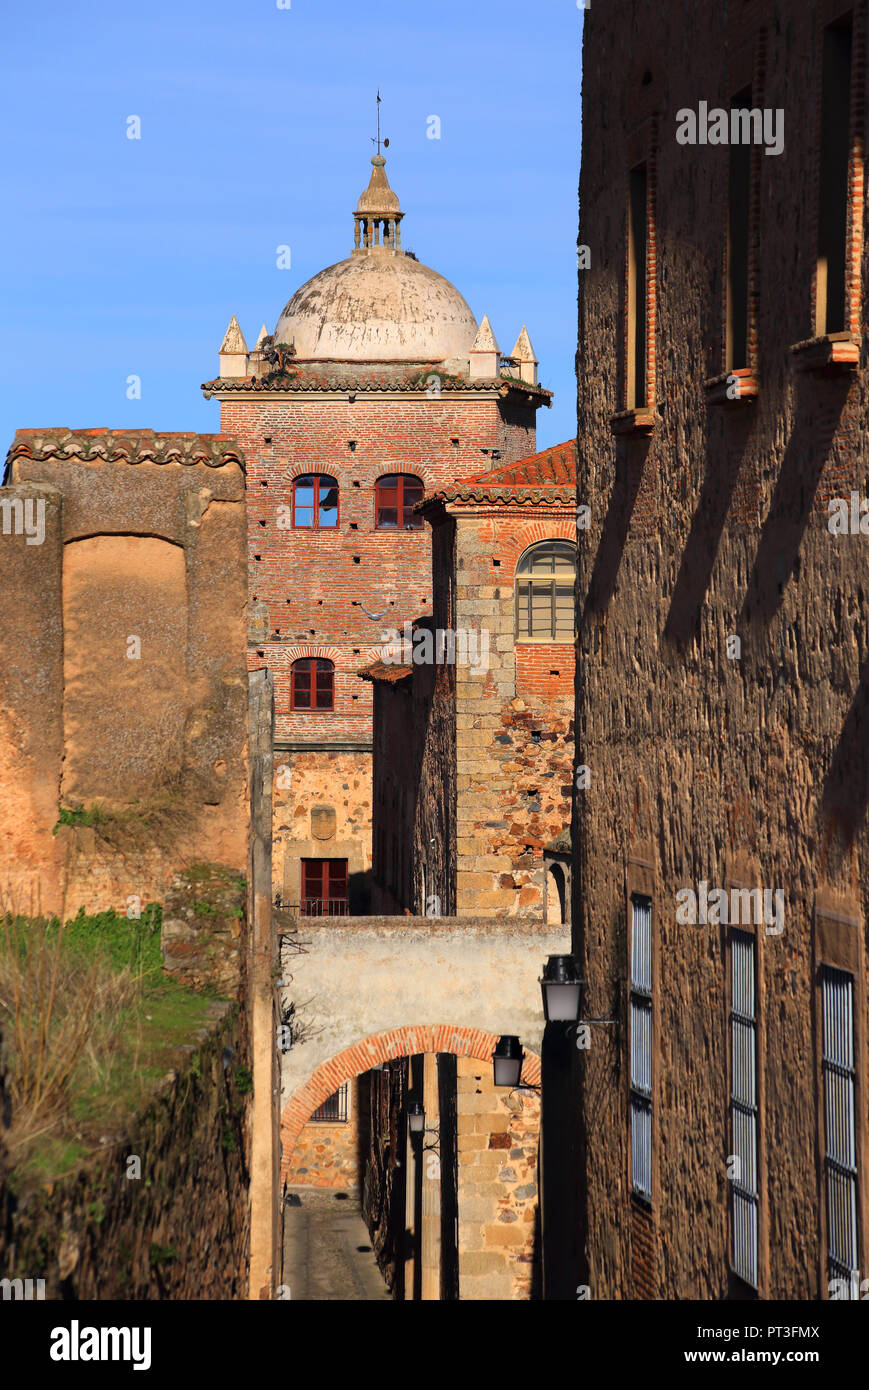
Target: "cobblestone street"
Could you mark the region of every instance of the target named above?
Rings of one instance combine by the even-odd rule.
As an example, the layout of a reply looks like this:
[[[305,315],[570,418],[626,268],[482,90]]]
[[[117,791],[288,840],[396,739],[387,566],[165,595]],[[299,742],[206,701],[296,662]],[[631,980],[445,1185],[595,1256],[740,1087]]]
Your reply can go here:
[[[301,1204],[288,1199],[284,1214],[284,1266],[282,1284],[289,1286],[291,1301],[391,1301],[371,1247],[370,1235],[359,1212],[356,1192],[332,1189],[292,1188],[288,1190]]]

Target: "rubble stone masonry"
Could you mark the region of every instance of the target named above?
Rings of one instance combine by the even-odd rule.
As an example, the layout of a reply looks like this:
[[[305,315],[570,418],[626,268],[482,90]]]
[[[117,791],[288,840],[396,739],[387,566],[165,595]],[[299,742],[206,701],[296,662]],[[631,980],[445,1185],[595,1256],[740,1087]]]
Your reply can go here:
[[[573,919],[589,1015],[619,1019],[618,1028],[593,1030],[592,1047],[578,1062],[585,1164],[579,1167],[588,1268],[577,1272],[594,1299],[753,1297],[732,1269],[727,927],[677,922],[676,895],[681,889],[742,884],[785,892],[784,931],[758,930],[758,1047],[759,1297],[797,1300],[827,1297],[825,1127],[820,1106],[819,968],[824,962],[852,973],[855,999],[859,1268],[867,1264],[865,967],[869,788],[869,534],[831,535],[829,500],[869,494],[865,216],[862,155],[866,134],[864,0],[855,3],[848,199],[849,306],[844,334],[817,339],[814,313],[818,238],[820,71],[823,29],[849,6],[786,0],[700,7],[680,0],[652,7],[633,1],[585,12],[580,242],[590,247],[591,268],[579,270],[579,500],[592,506],[591,530],[579,532],[577,762],[590,767],[590,786],[577,794]],[[784,110],[785,151],[753,157],[750,301],[757,394],[729,401],[719,388],[726,361],[723,314],[729,150],[676,143],[676,112],[723,104],[751,82],[753,106]],[[631,1194],[628,1039],[629,899],[637,891],[652,900],[652,1199]],[[649,353],[657,362],[650,422],[624,417],[625,271],[629,171],[643,159],[654,176],[648,239],[656,292]]]

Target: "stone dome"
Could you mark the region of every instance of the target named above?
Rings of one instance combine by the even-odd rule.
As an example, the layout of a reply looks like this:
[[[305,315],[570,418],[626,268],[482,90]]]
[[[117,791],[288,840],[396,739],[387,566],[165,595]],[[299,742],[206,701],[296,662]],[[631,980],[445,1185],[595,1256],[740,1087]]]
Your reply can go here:
[[[465,299],[453,285],[434,270],[401,252],[372,247],[321,271],[296,291],[280,315],[274,341],[294,344],[296,359],[371,361],[439,362],[447,358],[467,356],[477,334],[477,323]]]
[[[384,157],[378,153],[371,161],[373,167],[369,187],[362,193],[355,212],[356,248],[348,258],[324,269],[297,290],[282,311],[274,335],[275,342],[294,344],[296,360],[430,363],[467,355],[477,335],[477,322],[462,294],[440,274],[400,249],[401,204],[386,179]]]

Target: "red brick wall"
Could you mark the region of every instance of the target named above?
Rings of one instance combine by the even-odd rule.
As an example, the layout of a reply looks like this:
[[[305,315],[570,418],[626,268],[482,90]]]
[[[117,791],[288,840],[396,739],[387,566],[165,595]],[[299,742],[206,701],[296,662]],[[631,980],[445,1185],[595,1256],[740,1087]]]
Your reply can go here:
[[[371,659],[373,646],[381,644],[381,630],[431,611],[431,543],[429,526],[413,532],[374,530],[374,488],[377,477],[390,472],[415,472],[429,489],[486,467],[482,448],[500,448],[503,462],[519,460],[536,450],[535,409],[491,401],[453,403],[444,398],[349,402],[345,393],[318,401],[231,400],[222,402],[221,426],[246,449],[251,601],[266,604],[269,637],[279,631],[281,640],[259,642],[250,656],[252,669],[266,665],[275,672],[276,736],[280,739],[366,739],[371,731],[371,687],[355,680],[355,671]],[[331,532],[279,527],[279,507],[292,505],[292,479],[305,472],[330,472],[339,482],[339,525]],[[292,659],[315,653],[327,645],[336,667],[336,697],[334,713],[292,716],[289,711],[288,672]],[[383,617],[369,619],[362,607]]]

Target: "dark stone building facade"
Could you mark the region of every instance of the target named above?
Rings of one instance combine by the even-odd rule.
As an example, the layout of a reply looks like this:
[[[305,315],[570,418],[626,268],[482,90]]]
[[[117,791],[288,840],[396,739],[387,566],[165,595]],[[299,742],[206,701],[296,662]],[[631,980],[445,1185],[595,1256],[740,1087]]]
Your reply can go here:
[[[867,1271],[865,958],[869,779],[869,554],[864,182],[866,1],[743,0],[719,6],[632,4],[591,8],[585,18],[579,293],[578,501],[591,507],[590,527],[579,530],[576,761],[589,775],[576,792],[573,939],[586,981],[585,1014],[618,1022],[591,1029],[591,1048],[575,1054],[580,1100],[576,1279],[591,1298],[823,1298],[855,1294]]]

